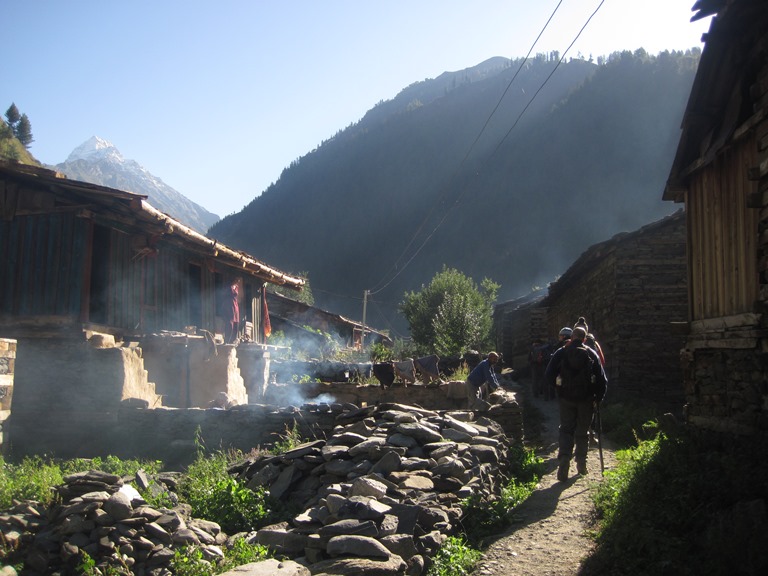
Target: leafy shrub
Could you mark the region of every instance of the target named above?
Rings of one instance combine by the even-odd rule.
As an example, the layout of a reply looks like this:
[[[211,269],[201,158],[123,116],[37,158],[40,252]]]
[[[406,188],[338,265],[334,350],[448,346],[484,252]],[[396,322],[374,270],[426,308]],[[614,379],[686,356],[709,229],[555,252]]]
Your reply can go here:
[[[462,537],[449,537],[437,553],[433,559],[433,563],[427,572],[427,576],[465,576],[471,573],[475,565],[480,559],[482,555],[481,552],[470,547]]]
[[[119,557],[115,556],[113,559],[115,564],[109,564],[105,563],[97,565],[94,559],[87,553],[81,550],[80,555],[81,560],[77,567],[79,572],[82,576],[131,576],[133,573],[129,566]]]
[[[270,551],[264,546],[257,544],[250,544],[243,538],[237,538],[234,542],[232,548],[223,549],[225,555],[223,559],[214,563],[205,559],[200,549],[194,546],[185,546],[175,551],[171,566],[173,573],[177,576],[209,576],[219,574],[232,569],[238,566],[266,559],[271,557]]]
[[[226,550],[226,558],[222,568],[228,570],[237,566],[263,560],[271,557],[271,553],[268,548],[259,544],[250,544],[243,538],[236,538],[232,547]]]
[[[380,342],[376,342],[371,345],[369,350],[370,360],[373,362],[383,362],[392,361],[394,358],[393,350],[389,347]]]
[[[272,451],[275,454],[281,454],[291,450],[305,442],[295,421],[291,429],[286,424],[285,433],[280,435],[280,439],[276,442]]]
[[[21,500],[33,500],[49,505],[55,497],[52,488],[63,483],[63,476],[59,466],[39,456],[25,457],[20,464],[8,463],[0,456],[0,509],[10,508],[14,499]]]
[[[509,449],[509,461],[512,475],[518,480],[525,483],[533,482],[537,482],[545,472],[545,464],[541,457],[537,456],[533,450],[524,447],[520,445],[516,445]]]
[[[267,493],[262,489],[253,491],[229,475],[227,470],[231,462],[225,453],[220,452],[207,456],[201,453],[189,467],[179,484],[179,496],[192,507],[193,516],[217,522],[224,532],[231,533],[254,530],[261,526],[270,513],[270,508],[267,501]]]

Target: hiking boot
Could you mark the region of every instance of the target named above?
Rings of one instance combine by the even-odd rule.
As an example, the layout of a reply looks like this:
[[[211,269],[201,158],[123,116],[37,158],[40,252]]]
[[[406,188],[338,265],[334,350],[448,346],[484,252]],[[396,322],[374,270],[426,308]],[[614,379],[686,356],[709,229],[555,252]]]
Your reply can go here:
[[[586,463],[582,463],[577,463],[577,470],[578,474],[583,476],[588,475],[588,471]]]
[[[569,463],[561,463],[558,468],[557,477],[558,481],[563,482],[568,481],[569,469]]]

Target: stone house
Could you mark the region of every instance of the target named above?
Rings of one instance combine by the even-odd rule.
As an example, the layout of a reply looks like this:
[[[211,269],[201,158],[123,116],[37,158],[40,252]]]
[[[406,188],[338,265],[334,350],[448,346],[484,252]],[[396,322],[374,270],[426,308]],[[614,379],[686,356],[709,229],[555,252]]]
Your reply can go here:
[[[684,357],[684,379],[688,422],[704,429],[743,434],[766,434],[768,430],[768,317],[768,114],[768,4],[760,0],[713,0],[695,4],[696,19],[714,14],[684,116],[680,140],[663,199],[684,204],[687,217],[687,255],[689,302]]]
[[[493,312],[493,333],[497,351],[502,353],[504,367],[513,369],[517,377],[528,374],[528,355],[533,339],[539,337],[548,341],[550,337],[546,316],[546,309],[541,306],[541,302],[546,295],[546,290],[536,290],[525,296],[495,305]]]
[[[515,371],[525,369],[531,344],[535,337],[554,342],[561,327],[574,325],[579,316],[584,316],[604,351],[609,382],[609,400],[614,401],[628,395],[672,408],[683,404],[679,353],[685,340],[675,327],[685,321],[687,306],[685,259],[685,213],[680,211],[632,232],[618,234],[606,241],[590,247],[554,282],[549,285],[546,295],[517,306],[510,305],[497,311],[497,324],[506,327],[507,337],[500,348],[506,358],[511,358]]]
[[[266,282],[301,290],[303,281],[196,232],[148,204],[145,196],[69,179],[47,169],[0,160],[0,337],[16,341],[12,409],[7,427],[15,453],[44,453],[66,436],[69,446],[87,445],[100,435],[104,423],[114,423],[120,404],[129,401],[147,406],[206,407],[224,398],[227,402],[246,403],[263,392],[268,354],[258,338],[244,346],[222,345],[221,335],[233,306],[231,286],[236,285],[240,314],[258,327],[261,321],[259,302]]]

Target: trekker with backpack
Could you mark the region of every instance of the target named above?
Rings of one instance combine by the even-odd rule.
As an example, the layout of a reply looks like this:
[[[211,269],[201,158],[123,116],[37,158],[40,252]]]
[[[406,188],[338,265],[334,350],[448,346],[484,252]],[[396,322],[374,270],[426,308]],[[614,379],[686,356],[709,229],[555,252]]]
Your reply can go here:
[[[599,355],[585,344],[587,333],[583,326],[577,324],[573,329],[570,342],[555,352],[545,372],[545,383],[556,386],[560,412],[558,467],[557,480],[566,481],[569,476],[570,461],[575,456],[578,474],[587,475],[588,433],[595,407],[601,402],[605,395],[607,387],[607,380]]]
[[[569,343],[571,338],[572,328],[567,326],[559,330],[558,340],[553,347],[547,365],[548,367],[549,361],[556,351]],[[556,391],[554,382],[550,383],[544,376],[543,380],[544,392],[544,398],[547,402],[556,398]]]
[[[588,326],[584,317],[579,317],[576,323],[576,326],[581,326],[584,330],[587,335],[585,339],[585,344],[589,347],[593,349],[598,355],[600,359],[602,365],[605,366],[605,359],[604,354],[602,348],[597,340],[593,334],[589,332]]]

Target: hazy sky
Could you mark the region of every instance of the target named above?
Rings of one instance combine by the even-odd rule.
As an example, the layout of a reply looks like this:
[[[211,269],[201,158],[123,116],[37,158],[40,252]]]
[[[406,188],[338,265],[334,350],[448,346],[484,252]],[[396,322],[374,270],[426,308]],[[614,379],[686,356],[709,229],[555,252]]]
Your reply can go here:
[[[711,19],[691,23],[693,0],[603,0],[545,0],[206,0],[2,0],[4,54],[1,65],[0,111],[3,115],[12,102],[30,118],[34,140],[29,150],[40,161],[51,165],[64,161],[72,150],[93,135],[111,141],[127,159],[133,159],[193,201],[222,216],[238,211],[279,177],[282,169],[361,117],[379,101],[393,98],[401,89],[415,82],[472,66],[494,56],[524,57],[559,3],[559,9],[532,53],[566,50],[595,10],[599,9],[567,56],[607,55],[615,51],[643,48],[650,53],[699,47]]]

